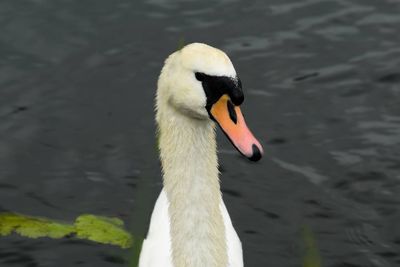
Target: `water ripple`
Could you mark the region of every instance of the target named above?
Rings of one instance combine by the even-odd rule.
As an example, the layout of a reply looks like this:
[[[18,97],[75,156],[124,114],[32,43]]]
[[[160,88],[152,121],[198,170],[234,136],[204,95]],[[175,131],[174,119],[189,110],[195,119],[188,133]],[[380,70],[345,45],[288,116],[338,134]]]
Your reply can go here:
[[[320,174],[313,167],[309,166],[300,166],[289,163],[275,158],[273,161],[283,168],[290,171],[301,174],[307,178],[311,182],[315,184],[320,184],[329,179],[328,177]]]
[[[376,14],[371,14],[361,19],[356,22],[356,25],[361,25],[363,26],[368,25],[387,24],[394,24],[398,25],[398,24],[400,21],[400,15],[398,14],[380,14],[374,13]]]

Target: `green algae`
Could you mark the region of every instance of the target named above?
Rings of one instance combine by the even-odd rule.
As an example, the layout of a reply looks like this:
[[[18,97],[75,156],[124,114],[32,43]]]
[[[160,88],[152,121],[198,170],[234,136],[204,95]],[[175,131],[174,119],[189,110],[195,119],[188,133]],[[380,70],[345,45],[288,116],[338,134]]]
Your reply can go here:
[[[2,213],[0,216],[0,235],[5,236],[10,234],[14,232],[22,236],[33,238],[45,237],[56,238],[61,238],[71,234],[74,232],[74,227],[70,225],[55,222],[42,218],[25,216],[17,214],[11,213]]]
[[[81,239],[85,239],[105,244],[110,244],[119,246],[122,248],[128,248],[132,246],[133,239],[131,235],[127,231],[122,228],[124,224],[120,219],[116,218],[110,218],[98,216],[90,215],[80,215],[76,220],[74,225],[75,225],[76,236]]]
[[[322,266],[321,261],[321,259],[319,251],[317,244],[316,239],[313,232],[309,226],[303,224],[302,229],[302,237],[304,245],[303,267],[320,267]]]
[[[120,219],[91,215],[82,215],[77,218],[73,224],[63,223],[44,218],[29,216],[13,213],[0,213],[0,236],[6,236],[15,233],[28,238],[37,238],[46,237],[56,239],[67,237],[74,237],[80,239],[84,239],[103,244],[115,245],[125,249],[131,247],[133,243],[133,238],[124,228],[124,223]]]
[[[186,45],[185,39],[184,37],[180,37],[178,41],[177,50],[178,51],[185,47]]]
[[[128,260],[128,267],[136,267],[139,265],[139,261],[140,255],[141,250],[144,239],[145,238],[140,238],[136,237],[136,241],[130,249],[130,256]]]

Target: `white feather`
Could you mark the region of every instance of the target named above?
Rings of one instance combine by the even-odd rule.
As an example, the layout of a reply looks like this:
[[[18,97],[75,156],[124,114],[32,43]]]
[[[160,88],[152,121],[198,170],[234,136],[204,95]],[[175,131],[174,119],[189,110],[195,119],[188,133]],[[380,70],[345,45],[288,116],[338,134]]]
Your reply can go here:
[[[165,192],[162,190],[156,202],[151,218],[151,221],[149,231],[147,237],[143,243],[139,265],[141,267],[175,267],[172,265],[171,250],[170,232],[169,229],[170,225],[168,211],[168,201]],[[228,255],[229,263],[228,267],[243,267],[242,246],[238,236],[232,225],[231,220],[224,203],[221,201],[220,207],[226,231],[226,239],[228,247]]]
[[[158,82],[156,105],[156,119],[159,130],[160,157],[162,165],[164,186],[154,208],[148,234],[143,244],[139,263],[139,267],[243,267],[241,243],[233,227],[229,216],[221,197],[216,149],[215,124],[211,121],[205,108],[206,98],[201,82],[197,81],[195,77],[195,72],[201,72],[211,75],[236,77],[236,73],[230,60],[224,52],[204,44],[195,43],[187,46],[168,57],[161,72]]]

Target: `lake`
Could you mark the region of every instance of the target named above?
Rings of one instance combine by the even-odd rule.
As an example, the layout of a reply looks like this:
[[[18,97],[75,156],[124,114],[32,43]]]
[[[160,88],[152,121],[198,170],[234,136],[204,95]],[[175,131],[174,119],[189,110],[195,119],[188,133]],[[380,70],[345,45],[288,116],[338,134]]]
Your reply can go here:
[[[165,58],[183,43],[204,42],[224,50],[230,56],[243,83],[245,101],[242,108],[248,124],[264,146],[265,157],[254,165],[239,155],[219,130],[218,137],[223,198],[243,245],[245,266],[305,267],[308,255],[313,254],[327,267],[400,266],[400,0],[330,0],[180,1],[153,0],[141,1],[115,0],[82,1],[26,0],[27,1],[0,1],[0,210],[67,221],[87,213],[121,218],[135,236],[145,236],[153,206],[162,185],[155,135],[154,100],[157,79]],[[0,266],[30,267],[55,266],[128,266],[129,251],[70,238],[56,240],[26,238],[12,235],[0,238]]]

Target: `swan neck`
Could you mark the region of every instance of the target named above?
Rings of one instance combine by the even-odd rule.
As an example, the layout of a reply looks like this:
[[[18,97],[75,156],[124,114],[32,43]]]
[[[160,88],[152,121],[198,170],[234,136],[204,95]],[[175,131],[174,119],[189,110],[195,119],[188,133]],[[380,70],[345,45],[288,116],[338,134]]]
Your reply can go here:
[[[169,116],[160,116],[158,120],[160,155],[162,166],[164,187],[169,203],[170,232],[171,236],[172,258],[175,267],[226,267],[228,262],[225,229],[220,208],[221,202],[221,194],[220,189],[214,123],[209,120],[200,120],[187,117],[178,113],[173,115]]]

